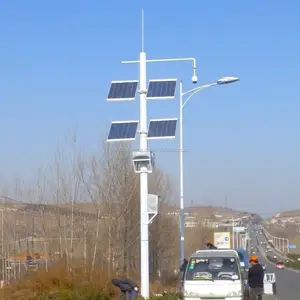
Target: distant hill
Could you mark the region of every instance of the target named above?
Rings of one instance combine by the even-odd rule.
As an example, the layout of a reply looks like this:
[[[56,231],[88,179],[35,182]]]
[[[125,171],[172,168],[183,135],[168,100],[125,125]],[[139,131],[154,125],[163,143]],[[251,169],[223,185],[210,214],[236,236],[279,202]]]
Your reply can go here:
[[[300,217],[300,209],[296,209],[294,210],[289,210],[287,211],[279,212],[272,217],[274,218],[287,218]]]
[[[21,204],[21,202],[13,199],[9,197],[4,196],[0,196],[0,204],[4,205],[5,204]]]
[[[220,215],[224,217],[233,217],[245,215],[249,214],[246,212],[237,211],[230,208],[221,207],[213,206],[204,206],[198,205],[200,206],[189,206],[185,207],[185,212],[188,213],[192,214],[196,214],[199,216],[205,216]],[[162,204],[161,209],[164,212],[179,213],[180,209],[176,206],[167,204]]]
[[[4,196],[0,196],[0,208],[10,208],[19,209],[25,206],[25,204],[19,201],[17,201],[8,197]]]
[[[72,208],[71,203],[61,204],[57,205],[53,204],[45,204],[23,203],[12,199],[8,197],[0,197],[0,208],[15,209],[20,211],[33,212],[39,211],[50,212],[54,212],[62,214],[67,214],[71,213]],[[215,215],[219,215],[225,217],[240,217],[244,215],[248,215],[250,213],[238,211],[229,208],[213,206],[200,206],[189,206],[185,207],[185,212],[200,217],[209,217]],[[74,211],[75,215],[87,215],[92,216],[97,214],[97,208],[95,204],[91,203],[74,203]],[[159,212],[162,213],[179,213],[180,211],[179,207],[175,205],[168,203],[160,203]]]

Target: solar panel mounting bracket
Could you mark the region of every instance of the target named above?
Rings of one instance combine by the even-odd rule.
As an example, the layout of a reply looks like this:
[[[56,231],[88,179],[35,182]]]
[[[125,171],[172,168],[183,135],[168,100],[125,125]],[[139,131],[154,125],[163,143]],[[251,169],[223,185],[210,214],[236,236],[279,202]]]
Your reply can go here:
[[[142,134],[148,134],[148,133],[147,129],[146,131],[141,130],[137,130],[137,133]]]

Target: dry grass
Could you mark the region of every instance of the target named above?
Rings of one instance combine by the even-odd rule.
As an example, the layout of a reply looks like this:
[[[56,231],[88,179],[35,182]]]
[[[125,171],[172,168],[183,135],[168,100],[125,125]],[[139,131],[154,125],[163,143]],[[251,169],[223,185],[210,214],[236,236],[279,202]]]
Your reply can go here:
[[[119,299],[119,292],[111,283],[111,278],[108,278],[106,273],[99,270],[91,272],[83,268],[79,268],[75,270],[67,270],[66,263],[61,263],[47,271],[40,271],[17,282],[8,286],[4,289],[0,290],[0,299],[15,300],[25,300],[58,299],[64,300],[69,299],[75,300],[75,298],[67,298],[71,295],[80,295],[85,298],[77,298],[80,299],[94,299],[92,298],[87,298],[91,295],[102,295],[102,299]],[[179,282],[175,277],[167,283],[163,285],[157,281],[150,284],[151,293],[173,292],[174,293],[178,291]],[[136,275],[133,275],[129,278],[136,279]],[[57,294],[60,298],[54,298]],[[49,298],[51,294],[53,298]],[[139,284],[138,280],[135,281]]]
[[[94,292],[102,292],[112,299],[116,294],[116,292],[110,283],[110,280],[105,273],[98,270],[91,272],[87,272],[83,268],[75,270],[67,270],[65,263],[60,263],[48,271],[42,270],[30,276],[23,278],[22,280],[8,286],[4,289],[0,291],[0,299],[18,300],[37,299],[43,295],[61,293],[70,290],[85,290],[87,294]]]

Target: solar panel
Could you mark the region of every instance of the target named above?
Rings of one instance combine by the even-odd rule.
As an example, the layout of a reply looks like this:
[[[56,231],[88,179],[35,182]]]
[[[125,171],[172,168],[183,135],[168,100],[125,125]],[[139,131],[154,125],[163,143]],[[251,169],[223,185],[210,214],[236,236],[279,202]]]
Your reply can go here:
[[[129,81],[112,81],[110,87],[108,94],[107,100],[110,101],[119,101],[130,100],[134,100],[135,98],[138,82],[138,80],[133,80]]]
[[[147,139],[160,139],[175,138],[177,119],[157,119],[155,120],[150,120]]]
[[[134,140],[137,131],[138,121],[115,121],[117,122],[112,122],[109,132],[108,136],[107,141],[117,141]]]
[[[176,85],[177,80],[175,79],[163,79],[159,80],[150,80],[149,82],[147,94],[147,99],[172,99],[175,97]]]

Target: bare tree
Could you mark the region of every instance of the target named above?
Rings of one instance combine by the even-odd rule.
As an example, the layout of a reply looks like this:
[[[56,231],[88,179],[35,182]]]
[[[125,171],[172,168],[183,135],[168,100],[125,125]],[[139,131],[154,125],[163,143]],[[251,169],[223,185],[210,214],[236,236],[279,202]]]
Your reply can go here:
[[[122,143],[112,145],[102,144],[100,152],[83,156],[83,151],[79,151],[76,139],[72,144],[72,149],[69,155],[59,148],[56,152],[53,165],[41,172],[34,188],[34,197],[25,192],[25,187],[19,197],[26,204],[16,212],[12,212],[16,218],[7,220],[5,225],[6,241],[14,241],[14,245],[19,245],[17,251],[21,252],[25,247],[27,254],[29,248],[24,246],[23,239],[28,238],[29,233],[36,235],[36,240],[41,242],[43,247],[35,248],[44,253],[46,260],[55,258],[65,259],[68,270],[83,265],[86,271],[93,272],[97,269],[101,269],[110,276],[115,273],[138,274],[140,270],[140,185],[139,176],[133,172],[130,146]],[[162,206],[169,203],[174,196],[173,187],[168,177],[157,165],[154,172],[149,175],[149,193],[159,195],[159,213],[149,228],[150,263],[151,278],[155,279],[165,273],[165,277],[171,277],[179,266],[179,244],[178,217],[170,214],[166,211],[162,211]],[[208,233],[206,229],[198,228],[190,235],[194,238],[189,241],[189,230],[187,230],[186,254],[200,246]],[[15,230],[17,222],[21,224],[19,229]],[[12,251],[11,246],[6,249]]]

